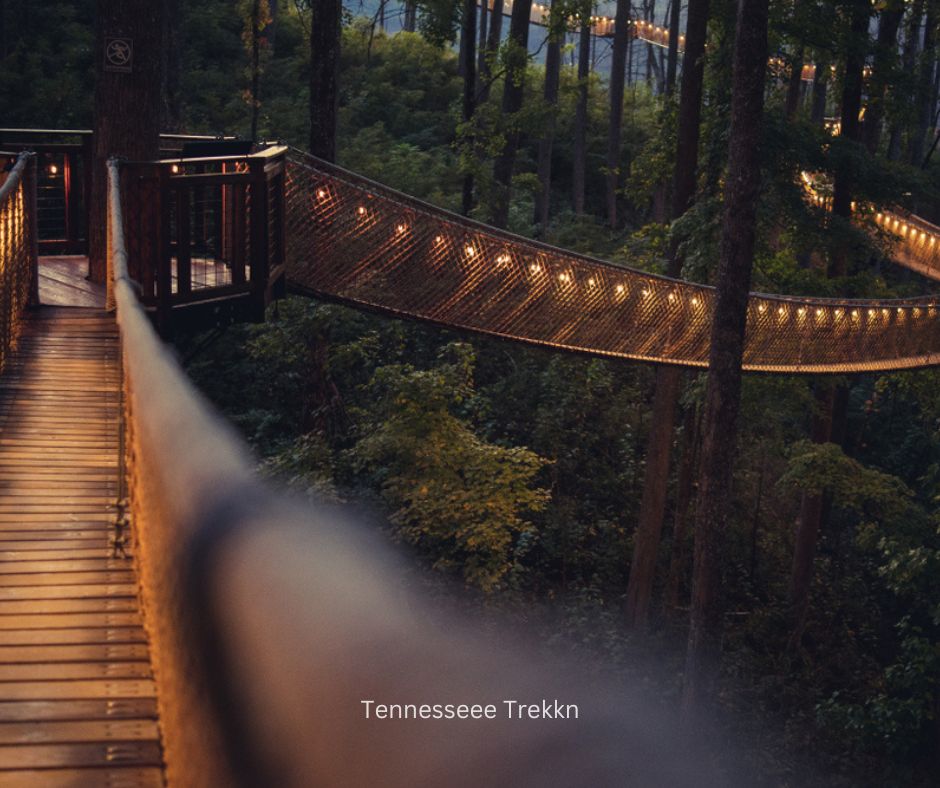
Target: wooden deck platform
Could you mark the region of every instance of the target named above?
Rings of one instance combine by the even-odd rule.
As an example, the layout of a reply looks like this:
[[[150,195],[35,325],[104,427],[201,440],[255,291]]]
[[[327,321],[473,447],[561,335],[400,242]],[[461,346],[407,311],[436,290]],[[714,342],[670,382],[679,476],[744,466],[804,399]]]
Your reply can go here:
[[[103,308],[105,303],[105,289],[103,285],[91,283],[86,278],[88,263],[87,256],[50,256],[39,258],[39,281],[40,303],[52,306],[70,306]]]
[[[0,786],[162,786],[163,776],[154,681],[138,601],[133,561],[110,557],[114,501],[118,496],[120,387],[117,334],[113,317],[98,309],[43,307],[29,315],[15,356],[0,378]],[[81,303],[95,293],[62,290]]]

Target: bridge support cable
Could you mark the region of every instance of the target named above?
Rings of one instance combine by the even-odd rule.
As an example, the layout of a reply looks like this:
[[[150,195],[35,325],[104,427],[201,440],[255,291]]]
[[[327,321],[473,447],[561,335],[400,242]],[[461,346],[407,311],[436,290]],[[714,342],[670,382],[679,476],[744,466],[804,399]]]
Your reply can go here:
[[[619,266],[526,239],[439,209],[298,151],[291,152],[287,169],[287,278],[294,287],[315,295],[388,314],[536,345],[606,357],[698,368],[707,366],[714,297],[713,288]],[[937,296],[887,300],[806,298],[752,293],[749,300],[744,357],[745,370],[794,374],[839,374],[916,368],[940,363],[940,311]]]
[[[678,741],[668,719],[631,692],[602,680],[588,686],[579,669],[545,665],[543,658],[505,632],[484,632],[401,588],[402,571],[388,546],[332,511],[292,504],[256,480],[246,448],[193,388],[152,327],[129,276],[119,165],[109,162],[109,231],[112,284],[123,359],[128,477],[146,625],[151,641],[169,783],[175,785],[318,785],[345,786],[615,784],[722,785],[694,741]],[[520,699],[555,713],[555,698],[568,712],[567,722],[516,718]],[[444,716],[464,704],[492,705],[493,718],[458,720],[434,719],[436,703]],[[419,720],[376,720],[374,703],[412,704]]]

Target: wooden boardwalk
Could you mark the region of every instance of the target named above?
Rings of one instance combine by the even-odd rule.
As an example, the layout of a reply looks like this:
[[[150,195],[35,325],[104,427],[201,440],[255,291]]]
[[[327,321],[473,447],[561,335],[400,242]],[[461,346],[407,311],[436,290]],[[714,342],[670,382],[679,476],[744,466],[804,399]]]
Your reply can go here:
[[[16,355],[0,378],[0,786],[162,786],[163,776],[154,685],[132,560],[111,558],[110,538],[118,487],[120,385],[116,326],[112,316],[93,308],[43,307],[28,318]],[[86,289],[84,282],[65,283],[59,288]]]

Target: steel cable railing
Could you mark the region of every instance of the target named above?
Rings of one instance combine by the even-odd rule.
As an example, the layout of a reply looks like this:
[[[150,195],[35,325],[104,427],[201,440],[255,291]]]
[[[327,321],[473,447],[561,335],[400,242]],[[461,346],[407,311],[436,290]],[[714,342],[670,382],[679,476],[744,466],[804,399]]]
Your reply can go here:
[[[0,187],[0,371],[4,367],[15,345],[24,311],[37,285],[35,219],[35,174],[29,171],[33,157],[28,153],[21,153]]]
[[[110,299],[117,312],[124,374],[127,469],[144,618],[151,645],[169,784],[176,786],[328,786],[332,788],[509,785],[726,785],[700,749],[655,707],[603,679],[588,680],[584,667],[547,666],[542,655],[500,629],[481,631],[402,588],[404,572],[377,538],[323,508],[295,507],[255,479],[247,450],[197,393],[149,323],[128,273],[119,163],[109,164]],[[392,721],[366,718],[362,700],[403,704],[493,704],[493,719]],[[505,700],[554,703],[578,705],[578,719],[510,719]]]
[[[706,367],[715,297],[713,288],[610,264],[516,236],[431,206],[303,153],[292,150],[287,171],[287,272],[289,283],[312,294],[395,315],[552,348],[663,364]],[[752,371],[787,373],[840,373],[897,370],[940,364],[940,311],[937,297],[888,300],[802,298],[753,293],[749,305],[743,366]]]

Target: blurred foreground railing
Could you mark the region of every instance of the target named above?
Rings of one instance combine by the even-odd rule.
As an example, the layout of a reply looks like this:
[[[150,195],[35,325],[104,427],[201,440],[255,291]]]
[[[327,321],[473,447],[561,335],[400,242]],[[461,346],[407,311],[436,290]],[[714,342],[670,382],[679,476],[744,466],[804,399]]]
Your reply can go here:
[[[15,158],[15,164],[5,176],[0,175],[0,204],[0,371],[4,367],[17,337],[23,313],[30,299],[32,289],[38,286],[36,266],[37,258],[35,226],[35,164],[31,154],[21,153]],[[0,159],[7,154],[0,153]]]
[[[296,508],[256,480],[246,448],[194,390],[152,328],[128,274],[118,164],[111,161],[109,197],[110,255],[124,369],[126,446],[143,608],[152,650],[169,783],[174,786],[384,786],[518,786],[697,785],[724,784],[689,743],[677,735],[658,711],[604,682],[588,684],[588,670],[548,666],[536,650],[515,645],[506,633],[489,629],[485,638],[454,616],[446,618],[403,587],[403,576],[386,548],[332,512],[310,507]],[[362,700],[403,704],[494,704],[496,719],[392,721],[366,718]],[[506,699],[541,705],[542,700],[578,705],[578,719],[508,719]]]

